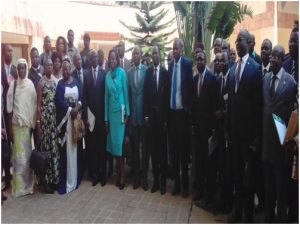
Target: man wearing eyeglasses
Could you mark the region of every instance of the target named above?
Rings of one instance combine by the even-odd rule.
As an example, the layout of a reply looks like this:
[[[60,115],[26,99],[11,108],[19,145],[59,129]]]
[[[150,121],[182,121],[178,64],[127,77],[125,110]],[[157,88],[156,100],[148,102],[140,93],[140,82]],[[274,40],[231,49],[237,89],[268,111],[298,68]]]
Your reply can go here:
[[[241,222],[243,218],[243,211],[245,215],[243,222],[249,223],[253,222],[254,200],[254,188],[255,178],[253,175],[255,165],[255,161],[259,155],[258,150],[261,128],[261,66],[254,61],[249,55],[249,44],[251,37],[247,30],[243,29],[238,34],[236,42],[236,48],[239,59],[230,69],[228,85],[229,89],[227,128],[227,133],[226,137],[228,141],[232,141],[232,148],[233,178],[235,189],[235,196],[234,211],[227,221],[230,223]]]

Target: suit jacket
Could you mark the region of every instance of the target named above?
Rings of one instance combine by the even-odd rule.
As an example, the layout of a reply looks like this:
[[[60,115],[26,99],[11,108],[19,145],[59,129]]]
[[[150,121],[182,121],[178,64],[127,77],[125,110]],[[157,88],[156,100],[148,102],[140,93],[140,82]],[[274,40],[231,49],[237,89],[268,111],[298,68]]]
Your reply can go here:
[[[144,118],[149,116],[149,120],[151,124],[153,109],[154,110],[157,110],[158,115],[160,123],[161,122],[166,122],[167,120],[168,103],[169,103],[167,96],[167,91],[168,73],[166,69],[161,65],[160,66],[159,73],[158,88],[158,90],[156,84],[155,86],[153,80],[154,70],[154,66],[149,67],[146,72],[146,75],[144,83],[144,91],[143,108]]]
[[[262,78],[261,66],[254,61],[251,57],[249,57],[244,68],[243,73],[238,86],[237,93],[235,93],[235,71],[238,63],[231,67],[229,74],[228,87],[229,98],[228,99],[228,115],[227,128],[231,135],[233,139],[243,140],[245,141],[252,142],[255,138],[259,138],[261,134],[261,111],[262,113],[261,104],[261,91],[262,83],[261,76]]]
[[[89,50],[83,49],[80,53],[82,60],[82,68],[86,70],[86,69],[90,68],[91,65],[89,59],[89,54],[90,48]]]
[[[190,112],[191,110],[192,105],[193,87],[193,82],[192,65],[192,61],[187,58],[182,56],[181,59],[181,94],[183,107],[186,112]],[[168,99],[170,99],[172,87],[172,80],[174,64],[174,59],[170,64],[168,70],[169,74],[168,87]],[[169,108],[170,106],[170,101],[168,104]]]
[[[80,90],[79,90],[82,94],[83,92],[83,85],[84,79],[85,71],[82,67],[83,79],[83,81],[81,81],[80,76],[78,73],[76,67],[71,74],[71,76],[77,80],[79,84]]]
[[[266,74],[263,79],[263,118],[262,153],[262,160],[270,162],[274,165],[280,166],[286,159],[286,150],[284,150],[280,143],[273,119],[272,114],[273,113],[277,115],[283,119],[286,125],[288,124],[289,118],[293,109],[294,102],[296,101],[297,85],[293,77],[289,74],[283,69],[282,77],[279,81],[273,100],[270,95],[270,88],[272,72]]]
[[[291,74],[292,72],[292,66],[293,60],[290,55],[289,55],[284,62],[282,66],[285,70],[287,72]],[[299,64],[298,60],[295,60],[295,71],[294,78],[298,85],[299,75]]]
[[[127,73],[131,66],[131,61],[124,57],[123,59],[124,61],[124,68],[123,68],[126,73]]]
[[[5,113],[7,113],[7,108],[6,110],[7,104],[6,105],[7,99],[7,93],[9,88],[9,84],[7,80],[7,76],[4,64],[2,64],[1,71],[1,82],[3,90],[3,94],[2,92],[3,98],[3,104],[4,108],[3,108]],[[12,65],[10,70],[11,74],[14,78],[15,79],[17,79],[17,70],[15,66],[13,65]]]
[[[211,134],[211,130],[216,127],[216,119],[215,115],[217,99],[217,84],[216,77],[206,68],[201,90],[201,94],[198,98],[198,87],[199,73],[194,77],[193,84],[193,111],[192,109],[193,117],[193,122],[202,134],[204,134],[207,136]]]
[[[92,68],[87,69],[84,74],[83,91],[83,116],[84,120],[88,120],[87,114],[87,110],[88,106],[89,108],[94,115],[96,119],[95,126],[99,126],[103,128],[104,130],[104,117],[105,85],[105,81],[106,73],[102,68],[98,67],[98,71],[97,76],[96,85],[94,85],[94,81],[92,72]]]
[[[39,75],[37,71],[36,71],[31,67],[29,70],[28,77],[33,83],[35,87],[35,89],[37,89],[37,85],[39,82],[41,78],[40,74],[41,75],[43,75],[44,70],[43,66],[40,65],[39,71],[40,75]]]
[[[143,104],[144,84],[147,67],[144,65],[140,63],[140,77],[138,83],[136,87],[135,80],[135,66],[133,66],[129,69],[127,73],[128,79],[128,89],[129,101],[131,113],[131,121],[132,125],[137,126],[142,126],[143,124]]]
[[[226,111],[227,107],[227,103],[228,97],[227,98],[227,100],[224,99],[224,97],[227,93],[227,96],[228,96],[228,80],[229,76],[228,75],[225,81],[225,85],[223,90],[221,92],[222,86],[222,80],[223,76],[219,76],[218,78],[217,76],[217,110]]]
[[[257,63],[261,65],[262,64],[261,57],[262,56],[258,55],[255,51],[255,55],[253,57],[253,55],[249,53],[249,56],[253,58]]]

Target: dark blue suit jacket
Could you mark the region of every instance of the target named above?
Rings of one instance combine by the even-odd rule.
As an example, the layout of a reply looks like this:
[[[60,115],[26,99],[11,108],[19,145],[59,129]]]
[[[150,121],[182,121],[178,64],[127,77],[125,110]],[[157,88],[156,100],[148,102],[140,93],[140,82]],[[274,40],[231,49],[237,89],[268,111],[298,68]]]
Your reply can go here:
[[[289,55],[285,61],[284,61],[282,66],[285,70],[287,73],[291,74],[292,66],[292,61],[293,61],[290,55]],[[297,84],[298,84],[299,74],[299,64],[297,59],[295,62],[295,71],[294,78]]]
[[[95,124],[95,126],[100,126],[103,130],[104,128],[104,112],[105,86],[105,82],[106,72],[102,68],[98,66],[98,71],[96,83],[95,87],[94,82],[92,71],[92,67],[91,67],[85,71],[83,78],[84,78],[83,87],[83,117],[85,121],[87,118],[87,107],[89,107],[91,111],[94,115],[96,119]]]
[[[198,85],[199,73],[194,77],[193,86],[193,122],[201,132],[207,135],[207,136],[211,134],[211,130],[216,127],[216,119],[215,115],[217,103],[217,84],[216,77],[207,69],[206,69],[201,90],[201,94],[198,98]]]
[[[186,112],[189,112],[191,109],[193,92],[192,91],[193,82],[192,67],[192,61],[185,57],[181,56],[181,89],[182,101],[183,107]],[[173,70],[175,61],[174,60],[170,63],[168,73],[169,71],[169,83],[168,87],[169,99],[171,99],[172,81]],[[168,104],[169,104],[170,107],[170,101]]]
[[[228,105],[228,115],[227,128],[230,134],[233,139],[237,139],[241,141],[246,141],[250,145],[253,140],[260,137],[261,133],[262,95],[262,83],[261,76],[262,78],[261,66],[258,64],[249,56],[249,57],[244,68],[242,76],[236,94],[235,91],[235,72],[237,63],[231,67],[229,74],[228,87],[229,94]]]

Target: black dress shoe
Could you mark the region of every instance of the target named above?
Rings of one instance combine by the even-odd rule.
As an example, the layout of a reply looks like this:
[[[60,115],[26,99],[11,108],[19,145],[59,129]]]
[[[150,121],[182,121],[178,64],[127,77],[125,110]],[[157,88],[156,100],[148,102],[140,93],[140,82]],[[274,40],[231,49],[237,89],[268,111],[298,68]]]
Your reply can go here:
[[[154,182],[154,183],[151,189],[151,193],[155,193],[159,188],[159,186],[158,182]]]
[[[92,182],[92,186],[96,186],[98,182],[97,178],[96,180],[95,178]]]
[[[160,189],[161,196],[162,194],[163,196],[166,192],[166,187],[165,186],[161,186]]]
[[[120,184],[119,187],[120,190],[123,190],[125,188],[125,184]]]
[[[142,187],[144,191],[147,191],[148,189],[148,183],[146,179],[142,180]]]
[[[202,199],[203,198],[203,194],[199,192],[197,192],[193,197],[192,201],[193,200],[194,201],[198,201]]]
[[[11,186],[10,182],[5,182],[5,187],[4,185],[3,191],[4,191],[8,190]]]
[[[48,194],[54,194],[53,188],[52,190],[51,187],[48,185],[44,185],[44,192]]]
[[[182,195],[185,199],[186,198],[189,196],[189,192],[188,189],[183,189],[182,191]]]
[[[136,181],[135,181],[133,185],[133,189],[137,189],[139,187],[140,183],[138,180]]]
[[[179,192],[180,194],[180,187],[176,185],[175,185],[172,190],[171,195],[173,195],[173,196],[178,194]]]
[[[102,179],[100,183],[102,187],[106,185],[106,179]]]

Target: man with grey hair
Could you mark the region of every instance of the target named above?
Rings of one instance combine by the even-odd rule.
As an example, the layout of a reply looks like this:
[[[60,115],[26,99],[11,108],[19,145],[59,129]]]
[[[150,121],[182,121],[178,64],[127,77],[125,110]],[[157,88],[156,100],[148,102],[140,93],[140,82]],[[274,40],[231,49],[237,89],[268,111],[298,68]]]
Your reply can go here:
[[[173,52],[174,60],[170,63],[168,73],[169,71],[169,88],[168,92],[170,97],[169,106],[169,117],[170,145],[173,170],[174,184],[171,195],[177,195],[181,190],[181,184],[182,186],[182,193],[183,197],[187,197],[189,193],[188,163],[190,154],[190,150],[186,146],[189,140],[189,118],[191,114],[191,110],[193,91],[193,85],[192,64],[191,60],[183,56],[183,48],[184,44],[182,40],[176,37],[173,43]],[[181,167],[181,173],[179,172]]]

